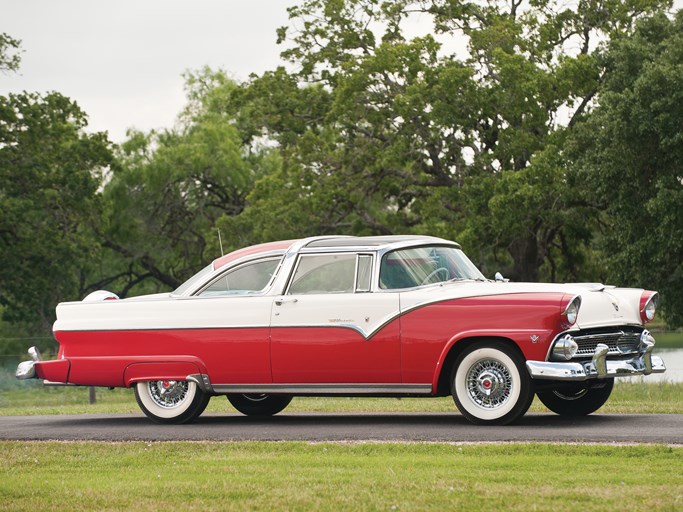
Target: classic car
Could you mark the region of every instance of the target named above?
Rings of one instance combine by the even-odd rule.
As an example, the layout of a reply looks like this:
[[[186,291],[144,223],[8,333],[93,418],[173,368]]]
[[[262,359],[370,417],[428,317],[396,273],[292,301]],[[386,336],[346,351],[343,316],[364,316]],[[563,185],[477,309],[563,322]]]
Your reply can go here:
[[[451,395],[463,416],[474,424],[507,424],[525,415],[535,394],[553,412],[563,415],[588,415],[602,406],[610,395],[615,378],[665,372],[663,360],[651,354],[656,340],[643,326],[654,318],[659,298],[655,291],[590,284],[511,283],[499,277],[488,281],[455,242],[427,236],[391,236],[369,237],[323,236],[256,245],[220,257],[172,292],[122,299],[107,291],[94,292],[82,301],[58,304],[53,333],[60,346],[55,360],[43,360],[34,346],[29,350],[32,360],[19,364],[17,378],[39,378],[50,384],[133,388],[139,408],[157,423],[187,423],[199,417],[212,396],[224,395],[237,410],[247,415],[268,416],[282,411],[295,396],[437,397]]]

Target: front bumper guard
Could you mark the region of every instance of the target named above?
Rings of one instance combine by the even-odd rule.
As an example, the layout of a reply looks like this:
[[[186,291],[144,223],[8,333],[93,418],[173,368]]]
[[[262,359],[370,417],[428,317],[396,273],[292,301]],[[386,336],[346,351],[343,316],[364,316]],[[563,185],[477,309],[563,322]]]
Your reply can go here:
[[[665,372],[666,368],[663,361],[660,357],[652,355],[653,343],[645,342],[645,351],[630,359],[607,360],[608,346],[604,344],[598,344],[595,353],[590,361],[578,362],[565,362],[527,361],[526,366],[531,377],[535,379],[561,380],[568,381],[583,381],[591,379],[638,376]]]

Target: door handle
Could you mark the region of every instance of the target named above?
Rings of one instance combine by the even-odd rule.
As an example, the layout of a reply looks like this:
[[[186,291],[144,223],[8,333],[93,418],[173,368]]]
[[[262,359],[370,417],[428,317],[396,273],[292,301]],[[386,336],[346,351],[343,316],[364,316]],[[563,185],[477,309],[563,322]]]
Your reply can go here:
[[[279,298],[275,300],[275,304],[279,306],[283,305],[285,303],[297,303],[299,299],[295,298],[286,298],[282,297],[284,298]]]

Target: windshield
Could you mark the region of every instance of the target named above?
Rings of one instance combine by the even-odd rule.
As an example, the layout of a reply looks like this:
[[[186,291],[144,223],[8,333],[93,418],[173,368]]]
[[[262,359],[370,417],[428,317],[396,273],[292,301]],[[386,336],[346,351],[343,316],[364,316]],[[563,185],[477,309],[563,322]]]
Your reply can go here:
[[[213,271],[213,266],[214,265],[210,264],[201,270],[197,273],[191,277],[172,292],[172,295],[183,295],[189,290],[195,287],[201,281]]]
[[[483,275],[461,250],[453,247],[439,246],[429,246],[388,252],[382,259],[380,270],[380,289],[395,289],[408,288],[452,280],[486,280]]]

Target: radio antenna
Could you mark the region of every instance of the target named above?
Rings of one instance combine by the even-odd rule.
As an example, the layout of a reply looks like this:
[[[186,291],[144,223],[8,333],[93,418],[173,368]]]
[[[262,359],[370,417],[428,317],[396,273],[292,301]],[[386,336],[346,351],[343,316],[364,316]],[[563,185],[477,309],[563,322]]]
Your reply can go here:
[[[218,235],[220,248],[221,252],[221,256],[225,255],[224,254],[222,243],[221,233],[219,228],[217,228]]]

